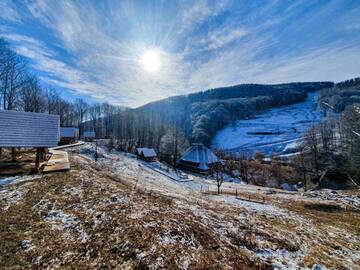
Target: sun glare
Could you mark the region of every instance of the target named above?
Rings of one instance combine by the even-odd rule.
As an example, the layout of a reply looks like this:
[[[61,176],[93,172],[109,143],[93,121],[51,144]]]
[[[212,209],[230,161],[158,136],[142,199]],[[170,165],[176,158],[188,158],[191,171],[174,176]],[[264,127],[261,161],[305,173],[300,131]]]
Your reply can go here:
[[[152,73],[157,71],[160,69],[161,65],[160,57],[158,53],[154,51],[147,51],[141,55],[140,59],[140,63],[143,69],[147,71]]]

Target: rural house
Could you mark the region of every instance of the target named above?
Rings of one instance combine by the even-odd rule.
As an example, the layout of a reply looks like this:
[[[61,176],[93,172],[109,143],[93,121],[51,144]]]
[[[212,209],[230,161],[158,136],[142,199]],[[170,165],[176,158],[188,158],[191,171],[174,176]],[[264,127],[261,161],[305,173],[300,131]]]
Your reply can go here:
[[[178,161],[178,167],[187,170],[202,173],[207,173],[211,168],[213,166],[221,162],[215,154],[208,148],[201,144],[193,144],[182,156]]]
[[[156,159],[157,155],[154,149],[152,148],[137,148],[136,151],[137,156],[141,159],[147,161],[154,161]]]
[[[96,135],[94,131],[84,131],[83,134],[83,139],[86,141],[93,141],[96,137]]]
[[[60,130],[60,143],[63,144],[69,144],[74,143],[78,140],[79,136],[79,129],[74,127],[61,127]]]

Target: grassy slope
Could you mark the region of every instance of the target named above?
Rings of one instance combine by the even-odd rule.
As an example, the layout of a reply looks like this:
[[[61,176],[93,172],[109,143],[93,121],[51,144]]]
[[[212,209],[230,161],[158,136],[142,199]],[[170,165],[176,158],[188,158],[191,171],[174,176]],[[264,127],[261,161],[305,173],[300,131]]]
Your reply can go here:
[[[8,187],[0,196],[0,268],[36,268],[53,267],[86,269],[91,268],[142,268],[217,269],[222,268],[245,269],[268,269],[274,264],[291,267],[295,265],[309,267],[316,263],[337,268],[357,267],[359,260],[359,227],[360,215],[357,211],[337,209],[332,212],[325,212],[316,207],[318,201],[306,200],[294,200],[287,196],[266,195],[266,190],[243,190],[244,196],[249,192],[254,196],[265,196],[268,203],[284,210],[284,214],[275,216],[246,208],[215,202],[209,197],[191,192],[178,190],[161,182],[153,182],[144,188],[134,187],[136,181],[156,181],[155,177],[144,170],[140,180],[117,171],[118,159],[96,163],[85,156],[72,152],[71,157],[72,168],[70,172],[48,174],[35,181]],[[11,195],[21,193],[20,197],[12,202]],[[23,240],[29,240],[29,247],[20,246]],[[127,163],[126,159],[122,156],[122,162]]]

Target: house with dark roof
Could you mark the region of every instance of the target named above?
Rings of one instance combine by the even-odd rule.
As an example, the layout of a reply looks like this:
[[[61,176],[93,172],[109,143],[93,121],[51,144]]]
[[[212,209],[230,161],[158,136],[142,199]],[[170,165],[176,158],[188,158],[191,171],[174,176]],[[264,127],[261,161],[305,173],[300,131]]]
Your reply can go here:
[[[179,168],[200,173],[207,173],[214,165],[221,164],[221,160],[208,148],[201,144],[193,144],[189,149],[188,148],[179,160],[178,159],[177,165]]]
[[[139,158],[146,161],[154,161],[156,159],[157,155],[154,149],[152,148],[137,148],[136,151],[136,153],[138,157]]]
[[[60,130],[60,143],[63,144],[69,144],[74,143],[78,140],[79,136],[79,129],[74,127],[61,127]]]
[[[94,131],[84,131],[83,134],[83,136],[82,136],[85,141],[93,141],[96,137],[96,135]]]

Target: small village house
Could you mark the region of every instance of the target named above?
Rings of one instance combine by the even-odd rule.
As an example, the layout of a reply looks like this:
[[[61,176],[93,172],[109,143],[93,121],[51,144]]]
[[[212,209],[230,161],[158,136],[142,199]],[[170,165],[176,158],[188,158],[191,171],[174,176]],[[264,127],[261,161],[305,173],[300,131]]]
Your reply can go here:
[[[193,144],[189,149],[185,151],[185,152],[179,160],[178,159],[177,166],[182,169],[199,173],[208,173],[212,167],[218,164],[221,164],[221,160],[208,148],[201,144]]]
[[[60,144],[70,144],[74,143],[78,140],[79,136],[79,129],[74,127],[61,127],[60,130]]]
[[[94,131],[84,131],[83,134],[83,136],[82,136],[85,141],[93,141],[96,137],[96,135]]]
[[[151,162],[149,161],[154,161],[156,159],[157,155],[154,149],[152,148],[137,148],[136,151],[136,153],[138,157],[139,158],[146,161]]]

